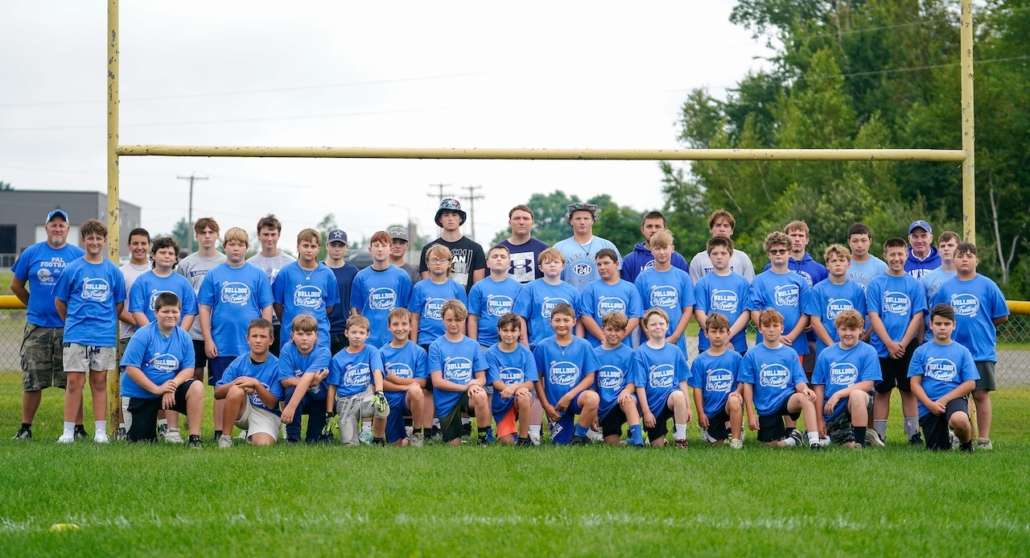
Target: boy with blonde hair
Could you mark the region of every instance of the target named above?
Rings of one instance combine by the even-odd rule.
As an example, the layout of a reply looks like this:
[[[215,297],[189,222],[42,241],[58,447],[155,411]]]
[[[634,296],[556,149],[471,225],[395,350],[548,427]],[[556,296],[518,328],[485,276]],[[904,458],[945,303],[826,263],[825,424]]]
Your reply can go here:
[[[666,334],[667,341],[679,347],[682,352],[686,352],[685,334],[686,328],[693,314],[692,310],[695,302],[693,285],[687,273],[672,266],[671,257],[674,250],[673,236],[667,231],[663,230],[657,232],[651,237],[650,246],[655,259],[653,268],[645,270],[637,276],[635,284],[640,293],[644,308],[660,308],[665,313],[668,327]]]
[[[717,313],[707,317],[704,327],[711,345],[692,362],[689,384],[692,388],[699,426],[702,430],[704,439],[713,444],[722,444],[728,437],[730,448],[737,449],[743,448],[743,434],[742,429],[743,405],[742,388],[738,381],[741,356],[729,345],[730,329],[728,319]]]
[[[559,304],[566,304],[573,308],[579,305],[579,290],[561,279],[565,260],[561,252],[554,248],[550,248],[540,253],[538,266],[544,274],[543,278],[534,280],[522,288],[515,302],[514,312],[523,318],[523,326],[521,330],[522,342],[532,350],[538,343],[554,334],[550,322],[552,311]]]
[[[850,264],[850,250],[840,244],[832,244],[825,250],[824,257],[829,274],[827,278],[814,286],[810,292],[808,299],[803,302],[804,312],[809,317],[812,329],[816,336],[816,354],[840,340],[837,336],[837,328],[833,325],[837,316],[846,309],[854,310],[864,317],[866,313],[865,289],[859,284],[848,279],[847,271]]]
[[[328,349],[330,345],[330,332],[329,316],[334,305],[339,303],[339,290],[335,275],[328,267],[317,259],[320,246],[320,232],[310,228],[301,230],[297,236],[297,247],[298,259],[286,265],[280,270],[272,284],[275,310],[281,321],[284,336],[290,337],[290,327],[295,317],[302,314],[311,315],[317,322],[317,344]]]
[[[390,407],[386,428],[386,441],[390,444],[420,447],[424,444],[426,428],[432,424],[433,408],[431,397],[426,394],[427,358],[426,351],[409,339],[411,332],[411,315],[405,308],[396,308],[389,313],[388,322],[392,337],[391,341],[380,348],[385,378],[383,384],[386,397]],[[412,420],[412,435],[407,437],[404,417],[410,413]]]
[[[452,256],[450,249],[441,244],[435,244],[426,251],[425,256],[429,273],[427,278],[421,280],[414,285],[407,307],[411,315],[411,339],[424,349],[443,334],[444,330],[442,315],[443,304],[449,300],[458,300],[467,305],[467,299],[465,289],[450,278],[450,271]]]
[[[429,346],[428,369],[432,377],[433,395],[436,417],[440,423],[442,440],[451,445],[460,445],[462,433],[462,415],[466,413],[475,416],[478,428],[478,440],[481,445],[493,442],[489,398],[484,388],[488,366],[478,343],[464,335],[467,310],[458,299],[445,302],[442,311],[445,333]]]
[[[679,347],[667,342],[666,336],[669,320],[662,308],[652,308],[644,314],[642,322],[648,339],[636,349],[633,362],[633,382],[636,387],[637,395],[643,414],[643,422],[652,448],[666,445],[667,423],[671,417],[674,423],[674,439],[676,448],[688,449],[687,428],[690,420],[689,391],[688,383],[689,369],[686,357]]]
[[[834,321],[838,342],[828,346],[818,354],[812,381],[815,389],[822,433],[831,441],[853,449],[866,446],[872,399],[870,395],[875,383],[881,379],[879,361],[874,348],[861,340],[864,328],[864,318],[854,309],[846,309],[837,314]]]
[[[383,365],[380,352],[374,347],[366,343],[369,335],[369,319],[357,314],[353,314],[348,320],[346,329],[349,345],[334,355],[331,361],[326,408],[330,419],[338,415],[341,443],[350,446],[358,446],[360,426],[363,419],[372,417],[373,444],[382,446],[386,444],[385,436],[386,420],[389,413],[389,404],[384,394]]]
[[[643,447],[642,429],[632,369],[634,351],[622,341],[626,337],[629,321],[624,313],[615,311],[604,316],[602,323],[604,335],[602,345],[594,348],[594,355],[598,362],[594,388],[599,394],[598,421],[604,441],[609,445],[618,445],[621,440],[623,424],[628,424],[629,444],[636,447]]]
[[[247,328],[248,353],[238,356],[223,373],[215,388],[215,398],[224,400],[223,417],[218,444],[221,449],[232,448],[233,442],[231,435],[234,425],[242,429],[251,445],[262,446],[274,445],[279,434],[281,422],[279,404],[283,394],[278,359],[269,351],[273,338],[272,322],[259,318],[251,321]],[[288,405],[286,411],[292,415],[294,408]]]

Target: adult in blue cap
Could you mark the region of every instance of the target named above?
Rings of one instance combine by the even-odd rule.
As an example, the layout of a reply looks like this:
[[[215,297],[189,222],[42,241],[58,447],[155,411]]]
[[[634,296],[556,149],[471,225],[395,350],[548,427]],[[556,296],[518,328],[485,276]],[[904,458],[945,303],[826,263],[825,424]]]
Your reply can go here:
[[[485,278],[486,266],[485,254],[480,244],[463,235],[460,228],[467,218],[466,212],[461,209],[460,202],[454,198],[443,198],[433,220],[442,229],[440,237],[425,245],[421,251],[419,269],[422,279],[428,278],[429,274],[426,258],[427,250],[434,245],[440,244],[450,249],[452,256],[451,278],[468,292],[474,283]]]
[[[83,256],[83,249],[67,243],[69,228],[69,215],[64,209],[57,208],[47,213],[45,221],[46,240],[27,247],[20,255],[14,265],[11,291],[27,308],[21,348],[21,358],[23,377],[22,420],[14,439],[28,440],[32,438],[31,426],[41,401],[42,391],[49,387],[66,388],[66,377],[63,367],[63,339],[64,321],[56,311],[53,290],[68,263]],[[74,433],[76,439],[85,439],[87,435],[82,424],[82,407],[80,402]]]
[[[908,229],[909,250],[907,259],[904,266],[905,272],[918,279],[940,267],[942,263],[939,253],[933,245],[933,233],[932,228],[926,220],[915,220],[910,225]]]

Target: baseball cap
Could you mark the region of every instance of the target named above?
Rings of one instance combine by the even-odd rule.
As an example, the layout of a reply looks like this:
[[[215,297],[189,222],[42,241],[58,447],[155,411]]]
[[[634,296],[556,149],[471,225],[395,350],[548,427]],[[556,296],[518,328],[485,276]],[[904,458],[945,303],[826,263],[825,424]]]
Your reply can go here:
[[[64,210],[59,208],[55,208],[49,212],[46,217],[45,223],[49,223],[54,217],[59,216],[63,218],[66,222],[70,222],[68,213]]]
[[[327,243],[339,242],[347,245],[348,239],[347,235],[344,230],[336,229],[332,229],[329,233]]]
[[[460,224],[464,224],[467,216],[465,211],[462,211],[459,200],[452,198],[443,198],[437,211],[434,220],[437,225],[442,227],[440,217],[443,212],[453,212],[459,214],[460,218]]]
[[[914,220],[910,225],[908,229],[908,233],[911,234],[916,228],[921,228],[927,232],[932,234],[932,229],[930,225],[927,221],[923,220]]]
[[[388,227],[387,231],[391,238],[391,239],[402,240],[408,243],[409,239],[408,233],[406,227],[398,225],[394,225],[389,227]]]

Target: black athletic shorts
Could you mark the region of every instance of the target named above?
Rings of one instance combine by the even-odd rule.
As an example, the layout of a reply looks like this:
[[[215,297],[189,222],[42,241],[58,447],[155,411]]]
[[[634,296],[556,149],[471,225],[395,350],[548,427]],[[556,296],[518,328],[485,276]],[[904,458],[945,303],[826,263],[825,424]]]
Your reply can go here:
[[[462,392],[459,400],[448,415],[440,418],[440,426],[442,441],[446,443],[461,437],[463,433],[463,427],[461,419],[464,413],[471,417],[475,415],[469,404],[469,397],[467,392]]]
[[[600,422],[603,437],[616,435],[621,437],[622,433],[622,427],[627,421],[626,417],[620,406],[617,403]]]
[[[950,418],[954,413],[962,411],[968,415],[968,402],[966,398],[959,398],[948,402],[945,411],[941,416],[928,412],[919,419],[920,425],[923,431],[926,447],[931,450],[951,450],[951,445],[949,431],[949,424]]]
[[[874,386],[876,393],[889,393],[896,387],[903,392],[910,392],[910,384],[908,376],[909,365],[915,348],[914,342],[907,347],[905,353],[901,359],[887,358],[880,358],[880,363],[883,381],[875,382]]]
[[[203,379],[204,369],[207,367],[208,361],[205,350],[205,342],[202,340],[194,340],[192,341],[195,354],[194,378],[202,380]]]
[[[660,413],[656,417],[656,422],[654,427],[646,430],[649,439],[652,443],[657,440],[666,436],[668,432],[668,420],[674,416],[672,409],[667,404]]]
[[[725,440],[729,438],[730,432],[727,426],[730,419],[729,415],[724,408],[712,415],[709,415],[709,427],[707,430],[708,435],[715,440]]]
[[[131,423],[127,435],[128,441],[133,442],[146,441],[153,442],[157,441],[156,429],[158,413],[161,409],[162,397],[148,398],[139,398],[131,397],[127,409],[131,416]],[[190,387],[195,380],[191,379],[183,383],[176,388],[174,406],[170,409],[183,414],[187,413],[186,395]]]
[[[786,438],[786,429],[782,417],[787,416],[796,421],[800,416],[800,410],[796,413],[791,413],[788,411],[789,397],[776,412],[765,415],[759,415],[759,425],[758,440],[761,442],[773,442]]]

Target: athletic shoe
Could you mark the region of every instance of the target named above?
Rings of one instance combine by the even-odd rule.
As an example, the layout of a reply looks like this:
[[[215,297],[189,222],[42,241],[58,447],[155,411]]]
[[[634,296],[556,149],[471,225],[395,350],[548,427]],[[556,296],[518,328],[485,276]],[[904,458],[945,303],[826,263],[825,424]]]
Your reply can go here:
[[[590,427],[587,434],[587,438],[593,442],[599,442],[603,441],[603,437],[602,433]]]
[[[22,426],[19,429],[13,439],[18,440],[32,440],[32,435],[31,428]]]
[[[75,427],[73,436],[75,441],[82,441],[88,439],[89,436],[85,429],[83,425],[76,425]]]
[[[371,445],[373,436],[370,426],[367,427],[363,426],[359,434],[359,440],[360,444],[365,445]]]
[[[247,430],[242,430],[237,434],[236,439],[241,440],[247,440],[248,436],[248,434]],[[282,436],[285,437],[285,435]]]
[[[817,451],[824,449],[825,446],[820,442],[816,442],[814,443],[810,443],[808,447],[812,450]]]
[[[573,436],[572,440],[570,445],[589,445],[590,441],[586,436]]]
[[[111,441],[106,433],[98,430],[95,434],[93,439],[94,443],[101,444],[107,444]]]
[[[731,438],[729,444],[730,448],[738,450],[743,448],[743,440],[739,439]]]
[[[164,438],[165,442],[175,444],[180,444],[184,443],[184,441],[179,430],[168,430],[165,434]]]
[[[533,446],[537,446],[541,445],[541,437],[540,433],[536,433],[530,432],[529,434],[529,438]]]
[[[115,436],[115,441],[127,441],[127,431],[124,426],[120,426],[116,431]]]
[[[820,437],[819,443],[823,446],[825,447],[830,445],[831,441],[830,437],[826,436],[822,436],[824,437]]]
[[[233,447],[233,439],[229,436],[224,435],[219,438],[218,443],[218,449],[227,449]]]
[[[949,428],[949,439],[950,445],[952,450],[955,450],[959,448],[961,443],[957,436]]]
[[[874,429],[870,428],[866,432],[866,445],[880,448],[885,447],[885,443]]]
[[[923,439],[920,433],[916,433],[909,438],[909,444],[913,446],[919,445],[923,445]]]
[[[857,442],[852,440],[853,441],[844,442],[843,447],[850,449],[855,449],[860,450],[864,447],[863,446]]]
[[[412,447],[424,447],[424,434],[421,432],[413,432],[408,438],[409,442]]]
[[[520,447],[533,447],[533,444],[530,438],[521,438],[521,437],[516,440],[515,446]]]
[[[959,449],[963,452],[970,453],[974,453],[974,445],[972,441],[968,442],[960,443]]]
[[[702,429],[702,435],[703,439],[706,443],[713,444],[718,443],[716,442],[720,441],[711,436],[707,430]]]
[[[74,435],[70,435],[66,433],[60,436],[57,441],[58,444],[73,444],[76,440]]]
[[[976,450],[993,450],[993,445],[991,439],[978,439],[975,443]]]
[[[688,449],[689,445],[688,440],[684,439],[682,440],[676,440],[675,443],[675,447],[679,449]]]
[[[794,440],[794,443],[792,447],[802,447],[805,443],[806,438],[799,430],[794,430],[789,436],[790,439]]]
[[[157,427],[157,436],[160,438],[164,438],[165,434],[167,433],[168,429],[167,423],[160,423]]]
[[[199,435],[189,435],[187,446],[192,449],[201,449],[202,447],[201,439]]]

